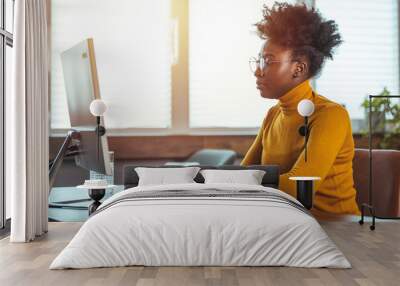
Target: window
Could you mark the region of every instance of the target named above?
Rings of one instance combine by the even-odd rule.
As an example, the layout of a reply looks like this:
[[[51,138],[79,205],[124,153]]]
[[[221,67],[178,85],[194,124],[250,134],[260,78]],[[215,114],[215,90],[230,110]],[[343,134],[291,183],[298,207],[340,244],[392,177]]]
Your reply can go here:
[[[51,125],[53,129],[69,127],[67,106],[59,53],[87,37],[94,37],[102,96],[109,105],[106,123],[111,135],[166,134],[197,134],[226,134],[232,131],[236,134],[255,133],[268,110],[276,102],[261,98],[255,86],[255,79],[248,66],[249,57],[257,55],[262,43],[256,34],[253,24],[261,20],[263,4],[272,5],[274,0],[233,1],[223,0],[150,0],[120,0],[117,5],[110,0],[52,0],[52,48]],[[364,123],[364,110],[359,106],[366,95],[379,93],[385,86],[394,94],[399,93],[399,53],[398,4],[396,0],[379,1],[371,0],[291,0],[284,2],[313,4],[328,19],[333,19],[338,23],[344,42],[337,50],[333,61],[327,60],[320,77],[314,80],[313,84],[317,92],[337,102],[346,106],[353,121],[353,131],[358,131]],[[176,67],[170,64],[178,57]],[[174,20],[174,13],[182,15]],[[176,19],[175,26],[170,23]]]
[[[0,0],[0,60],[1,64],[0,71],[0,146],[0,228],[4,228],[6,224],[6,220],[11,217],[10,206],[10,194],[6,191],[10,188],[5,188],[5,174],[6,168],[4,168],[5,164],[5,130],[6,126],[4,121],[7,102],[5,100],[11,92],[11,81],[12,63],[13,30],[14,0]]]
[[[263,4],[272,5],[273,1],[234,1],[190,0],[189,48],[190,52],[190,127],[251,127],[258,126],[269,107],[275,103],[260,98],[254,86],[254,79],[246,67],[246,59],[260,47],[260,41],[246,28],[261,18],[260,8]],[[354,126],[354,123],[362,123],[364,119],[364,112],[360,105],[366,95],[380,93],[385,85],[394,95],[399,91],[398,27],[398,5],[396,0],[381,1],[367,0],[346,1],[316,0],[315,5],[326,19],[333,19],[338,23],[344,42],[338,49],[333,61],[327,61],[321,76],[314,81],[317,92],[347,107],[353,122],[353,128],[357,130],[360,126]],[[229,13],[223,13],[225,8],[229,6]],[[358,13],[353,13],[356,6]]]
[[[61,52],[88,38],[93,38],[98,72],[101,96],[109,107],[105,118],[106,126],[112,129],[148,127],[166,128],[170,126],[171,114],[170,98],[171,88],[171,66],[170,5],[169,1],[163,0],[119,0],[118,2],[106,0],[52,0],[51,37],[52,62],[51,79],[51,125],[53,129],[70,127],[65,89],[60,56]]]
[[[119,134],[114,130],[130,129],[131,133],[123,134],[137,134],[139,128],[156,128],[156,132],[170,134],[175,131],[189,133],[198,128],[221,127],[252,128],[252,133],[259,125],[268,109],[275,102],[263,100],[256,89],[255,80],[248,66],[248,57],[257,55],[262,43],[256,34],[254,24],[261,19],[264,1],[222,1],[172,0],[176,10],[184,10],[185,15],[189,17],[189,38],[181,34],[173,33],[170,11],[171,2],[163,0],[139,1],[120,0],[116,6],[109,1],[52,0],[52,44],[51,123],[52,129],[69,128],[68,113],[61,66],[59,56],[60,52],[87,37],[94,37],[101,92],[109,107],[109,112],[106,117],[106,123],[111,134]],[[171,64],[173,57],[186,57],[186,53],[170,48],[179,41],[184,42],[183,47],[189,46],[189,69],[190,78],[176,78],[175,82],[171,84]],[[171,98],[171,88],[182,85],[181,80],[189,82],[190,92],[177,88],[179,94],[175,96],[175,100]],[[180,114],[190,114],[190,116],[174,116],[186,122],[172,122],[172,112]],[[235,25],[229,32],[229,40],[222,40],[229,25]],[[180,62],[186,70],[187,59]],[[228,7],[230,13],[219,13]],[[175,28],[179,29],[182,24],[178,22]],[[180,103],[189,100],[188,106]],[[171,107],[171,100],[175,104],[179,106]],[[173,132],[163,132],[162,129],[168,129]],[[267,4],[272,4],[274,0],[268,0]],[[232,104],[222,104],[226,100]],[[113,10],[111,16],[108,10]]]
[[[399,54],[398,4],[397,0],[376,1],[372,0],[338,0],[334,1],[328,0],[316,0],[315,4],[325,18],[335,20],[338,24],[344,42],[338,49],[333,61],[327,61],[320,78],[315,81],[317,92],[337,102],[345,105],[353,121],[353,132],[359,128],[354,123],[363,119],[365,115],[360,105],[364,98],[369,94],[379,94],[386,86],[392,94],[399,94]]]

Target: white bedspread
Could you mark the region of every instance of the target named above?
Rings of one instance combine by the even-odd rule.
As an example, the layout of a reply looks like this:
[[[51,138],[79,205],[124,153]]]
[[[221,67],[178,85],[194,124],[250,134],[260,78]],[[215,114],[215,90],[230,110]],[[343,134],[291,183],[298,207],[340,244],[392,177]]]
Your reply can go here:
[[[256,198],[180,198],[159,198],[123,201],[113,204],[116,200],[133,192],[164,190],[201,190],[205,188],[215,188],[221,190],[263,190],[284,196],[294,201],[292,197],[276,189],[251,185],[211,184],[181,184],[173,185],[137,187],[118,193],[103,203],[100,208],[105,208],[87,220],[72,240],[51,264],[50,269],[105,267],[134,265],[157,266],[192,266],[196,265],[233,266],[280,266],[350,268],[350,264],[313,217],[289,205]]]

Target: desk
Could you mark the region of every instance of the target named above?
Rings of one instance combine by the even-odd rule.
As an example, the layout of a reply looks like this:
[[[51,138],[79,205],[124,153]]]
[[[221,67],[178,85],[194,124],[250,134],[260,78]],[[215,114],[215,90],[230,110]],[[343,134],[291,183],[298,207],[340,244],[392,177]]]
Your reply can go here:
[[[81,222],[85,221],[88,217],[88,206],[94,202],[89,198],[87,189],[79,189],[75,187],[56,187],[52,189],[49,198],[49,203],[59,206],[69,206],[84,207],[84,209],[53,208],[49,208],[48,218],[59,221],[68,222]],[[104,197],[101,202],[110,197],[114,194],[124,190],[124,185],[119,185],[112,189],[107,189]],[[68,204],[59,204],[56,202],[67,201],[74,201],[77,200],[81,200],[80,202],[76,202]]]

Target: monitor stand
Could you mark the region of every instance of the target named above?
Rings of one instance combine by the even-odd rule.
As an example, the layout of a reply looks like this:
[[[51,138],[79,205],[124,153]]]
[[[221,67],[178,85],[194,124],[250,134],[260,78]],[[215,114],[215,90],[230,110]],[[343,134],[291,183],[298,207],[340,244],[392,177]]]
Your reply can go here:
[[[50,192],[53,186],[58,172],[62,164],[65,157],[75,156],[79,153],[77,144],[70,144],[75,140],[80,140],[80,135],[79,131],[71,129],[68,133],[62,145],[55,158],[49,162],[49,192]]]
[[[80,134],[78,130],[71,129],[68,133],[62,145],[55,158],[49,162],[49,196],[55,181],[58,172],[64,160],[64,158],[74,156],[79,154],[78,145],[73,142],[80,139]],[[76,206],[62,206],[55,204],[50,203],[48,207],[57,208],[83,209],[87,209],[86,207]],[[60,203],[67,204],[85,201],[90,201],[90,199],[81,200],[68,201],[58,202]],[[57,221],[52,219],[51,219],[51,221]]]

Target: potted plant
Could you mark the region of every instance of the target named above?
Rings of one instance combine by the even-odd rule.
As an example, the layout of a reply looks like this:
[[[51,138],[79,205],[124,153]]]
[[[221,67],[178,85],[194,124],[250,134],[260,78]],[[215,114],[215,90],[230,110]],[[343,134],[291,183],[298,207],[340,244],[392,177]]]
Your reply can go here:
[[[390,109],[390,98],[376,98],[376,97],[371,100],[371,116],[372,130],[376,133],[385,133],[386,114]],[[365,117],[368,121],[369,119],[370,102],[368,97],[366,97],[360,106],[364,108]],[[379,95],[384,96],[390,95],[390,93],[385,86],[383,90]]]
[[[394,103],[390,98],[382,98],[376,97],[371,99],[371,121],[372,129],[375,134],[383,133],[383,137],[379,144],[380,148],[386,148],[384,149],[392,148],[399,149],[400,145],[399,134],[400,136],[400,107],[398,103]],[[365,117],[368,121],[369,119],[370,102],[367,96],[361,105],[365,111]],[[385,87],[379,95],[384,96],[390,95],[390,93],[386,87]]]

